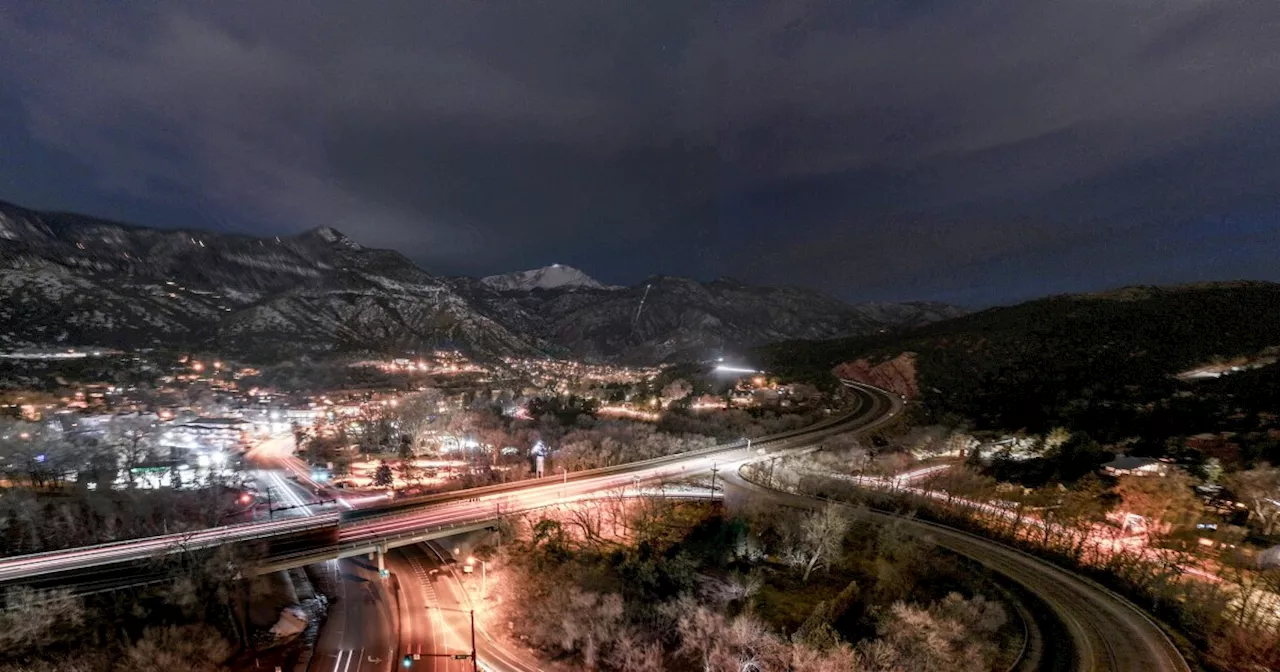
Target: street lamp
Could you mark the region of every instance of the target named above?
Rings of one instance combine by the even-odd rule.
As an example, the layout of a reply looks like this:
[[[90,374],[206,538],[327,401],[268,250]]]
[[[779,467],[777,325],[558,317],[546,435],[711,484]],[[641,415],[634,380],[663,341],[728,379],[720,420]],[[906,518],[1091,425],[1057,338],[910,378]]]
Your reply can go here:
[[[467,565],[474,565],[477,561],[481,564],[482,572],[482,581],[481,600],[486,599],[487,593],[487,563],[483,560],[478,560],[473,555],[467,558]]]

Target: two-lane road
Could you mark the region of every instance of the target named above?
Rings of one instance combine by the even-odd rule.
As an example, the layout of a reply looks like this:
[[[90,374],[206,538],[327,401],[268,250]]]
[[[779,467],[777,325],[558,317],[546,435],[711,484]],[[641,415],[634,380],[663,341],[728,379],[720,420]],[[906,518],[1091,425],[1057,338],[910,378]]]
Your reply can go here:
[[[409,509],[389,511],[351,511],[349,518],[336,512],[307,507],[315,515],[211,528],[187,534],[176,534],[0,559],[0,585],[15,585],[50,576],[48,583],[57,583],[64,574],[68,582],[85,581],[86,569],[146,561],[166,553],[254,540],[287,540],[300,534],[327,530],[336,536],[340,546],[312,549],[319,553],[341,558],[343,548],[401,536],[429,528],[478,522],[516,511],[538,508],[593,493],[731,467],[759,455],[782,452],[814,443],[818,439],[839,432],[876,426],[893,417],[902,407],[899,399],[852,384],[849,388],[857,403],[856,411],[814,426],[751,442],[750,449],[740,441],[708,449],[567,475],[563,480],[552,477],[425,498],[422,504],[412,503]],[[328,558],[311,556],[305,548],[299,556],[310,563]]]
[[[325,569],[334,573],[337,595],[319,635],[307,669],[312,672],[388,672],[399,667],[395,659],[397,644],[395,636],[399,616],[392,591],[387,591],[375,567],[365,560],[352,558],[327,562]]]
[[[1144,612],[1121,597],[1089,580],[1064,570],[1045,561],[1000,543],[958,530],[908,517],[868,510],[865,515],[884,523],[893,523],[940,547],[972,559],[1015,582],[1050,606],[1052,614],[1037,614],[1038,619],[1048,616],[1057,620],[1069,635],[1070,642],[1045,642],[1048,647],[1070,647],[1074,670],[1081,672],[1190,672],[1190,667],[1166,635]],[[783,505],[805,508],[823,506],[823,500],[768,489],[745,480],[738,473],[725,473],[726,487],[736,491],[733,496],[772,500]]]

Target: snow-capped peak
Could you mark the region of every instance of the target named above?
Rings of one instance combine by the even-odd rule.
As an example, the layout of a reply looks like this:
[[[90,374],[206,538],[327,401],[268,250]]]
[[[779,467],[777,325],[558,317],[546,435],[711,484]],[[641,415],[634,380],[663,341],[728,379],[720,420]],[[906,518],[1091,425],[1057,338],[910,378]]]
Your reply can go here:
[[[340,244],[356,250],[361,249],[360,246],[340,231],[332,227],[326,226],[311,229],[312,234],[329,243]]]
[[[578,288],[597,289],[616,289],[616,287],[604,285],[580,270],[566,265],[554,264],[548,267],[485,277],[480,282],[498,291],[531,291],[535,289]]]

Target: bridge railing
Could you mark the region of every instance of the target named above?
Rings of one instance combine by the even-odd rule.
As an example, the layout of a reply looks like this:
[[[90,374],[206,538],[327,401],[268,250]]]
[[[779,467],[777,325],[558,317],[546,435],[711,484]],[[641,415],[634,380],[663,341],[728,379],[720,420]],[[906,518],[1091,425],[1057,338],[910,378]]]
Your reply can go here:
[[[343,514],[343,522],[353,524],[403,515],[409,510],[416,511],[436,505],[451,503],[460,499],[473,499],[536,487],[538,483],[571,482],[643,469],[748,447],[748,440],[744,439],[729,443],[642,460],[566,473],[563,478],[547,477],[540,479],[531,479],[424,496]],[[835,428],[858,417],[865,402],[859,397],[854,408],[846,413],[801,428],[750,440],[750,446],[761,450],[774,447],[781,442]],[[858,384],[842,381],[850,388],[857,389]]]
[[[619,473],[650,466],[659,466],[665,463],[747,447],[748,439],[740,439],[729,443],[621,464],[569,472],[565,480],[572,481]],[[404,506],[424,505],[456,499],[464,492],[469,497],[483,496],[528,487],[535,481],[527,480],[477,487],[459,491],[426,495],[368,509],[369,511]],[[863,404],[863,399],[859,398],[853,409],[841,415],[823,420],[808,426],[750,440],[752,446],[764,448],[776,442],[816,432],[845,422],[857,416]],[[856,383],[841,381],[851,388],[856,388]],[[552,477],[543,477],[548,480]]]
[[[0,576],[7,569],[28,565],[33,561],[59,556],[71,551],[89,555],[106,555],[104,551],[131,546],[154,546],[157,554],[180,548],[196,548],[231,542],[247,541],[318,529],[341,524],[341,514],[329,513],[286,521],[254,522],[220,526],[191,532],[143,537],[65,549],[0,558]],[[362,516],[360,520],[378,519],[405,513],[409,509],[419,509],[443,503],[524,489],[536,485],[539,480],[524,480],[414,498],[369,510],[370,514]],[[714,446],[640,461],[567,473],[563,480],[575,481],[655,466],[747,447],[748,441],[744,439]],[[853,409],[836,417],[826,419],[805,427],[766,436],[750,441],[751,446],[761,449],[772,447],[779,442],[836,428],[858,417],[866,400],[859,396]],[[851,389],[863,389],[871,387],[843,379],[842,384]],[[106,559],[101,563],[89,562],[85,564],[107,564],[119,559]]]

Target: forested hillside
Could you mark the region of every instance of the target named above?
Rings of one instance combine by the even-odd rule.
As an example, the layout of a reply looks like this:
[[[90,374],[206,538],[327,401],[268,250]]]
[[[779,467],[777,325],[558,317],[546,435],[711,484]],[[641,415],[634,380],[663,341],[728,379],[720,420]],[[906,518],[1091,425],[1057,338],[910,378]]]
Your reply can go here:
[[[807,343],[791,342],[758,351],[766,368],[801,377],[822,377],[844,361],[861,360],[864,368],[912,352],[921,402],[934,419],[968,421],[978,429],[1021,430],[1039,433],[1060,426],[1087,433],[1106,444],[1137,436],[1141,440],[1137,450],[1156,451],[1166,438],[1209,432],[1232,432],[1246,459],[1258,451],[1274,450],[1280,367],[1268,349],[1280,344],[1280,285],[1272,283],[1216,283],[1165,288],[1137,287],[1096,294],[1051,297],[1010,307],[994,308],[903,334]],[[1217,362],[1220,375],[1197,380],[1178,379],[1178,373]]]

